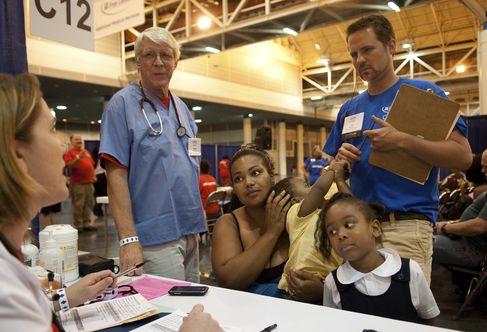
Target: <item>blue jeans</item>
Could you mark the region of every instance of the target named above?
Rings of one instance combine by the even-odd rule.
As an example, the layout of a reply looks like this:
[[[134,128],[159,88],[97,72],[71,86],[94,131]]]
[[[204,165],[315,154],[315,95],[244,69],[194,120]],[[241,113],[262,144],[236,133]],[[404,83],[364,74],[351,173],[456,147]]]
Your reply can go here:
[[[277,288],[280,278],[282,277],[277,277],[277,278],[266,283],[260,283],[254,282],[244,291],[252,293],[269,296],[279,298],[284,298],[286,294],[286,292],[282,290]]]
[[[442,235],[437,235],[435,238],[433,253],[433,260],[435,263],[442,264],[456,265],[468,267],[479,267],[484,254],[472,245],[463,237],[457,240],[453,240],[446,236]]]

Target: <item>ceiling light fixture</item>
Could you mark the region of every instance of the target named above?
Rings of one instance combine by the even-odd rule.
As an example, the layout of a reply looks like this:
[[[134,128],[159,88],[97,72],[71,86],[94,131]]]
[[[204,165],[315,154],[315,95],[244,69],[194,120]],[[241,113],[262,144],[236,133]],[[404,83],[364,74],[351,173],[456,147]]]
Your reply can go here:
[[[445,95],[449,96],[450,94],[450,92],[449,91],[445,91]]]
[[[320,47],[319,43],[316,43],[314,44],[316,49],[319,50],[322,48]]]
[[[391,9],[397,12],[400,12],[400,7],[394,2],[393,1],[389,1],[387,4]]]
[[[220,50],[219,49],[207,46],[206,48],[205,46],[205,49],[206,51],[211,53],[215,53],[215,54],[220,52]]]
[[[194,122],[197,123],[202,123],[202,119],[195,119]]]
[[[197,25],[200,30],[204,30],[210,28],[211,26],[211,20],[210,18],[206,16],[203,16],[199,18],[197,22]]]
[[[289,35],[296,36],[299,34],[294,30],[290,28],[286,27],[282,29],[283,32]]]
[[[201,111],[202,109],[202,107],[200,106],[193,106],[192,109],[194,111]]]
[[[68,121],[65,117],[64,119],[63,117],[62,122],[66,122],[65,123]]]
[[[402,44],[402,48],[405,49],[409,49],[413,46],[411,45],[413,44],[406,42]]]
[[[329,64],[329,59],[327,58],[323,58],[319,60],[318,59],[318,63],[325,65],[323,66],[328,66]]]
[[[58,110],[66,110],[67,108],[67,106],[63,105],[57,105],[56,108]]]
[[[463,73],[467,70],[466,69],[465,65],[460,65],[456,67],[456,72],[459,73]]]
[[[322,96],[316,95],[318,96],[312,96],[311,95],[310,100],[315,101],[323,99],[323,96]]]
[[[95,121],[90,121],[90,124],[95,124]]]
[[[102,122],[102,120],[100,118],[97,122],[99,123],[97,124],[101,124]]]
[[[252,112],[251,114],[250,112],[248,115],[249,118],[252,118],[253,116]]]

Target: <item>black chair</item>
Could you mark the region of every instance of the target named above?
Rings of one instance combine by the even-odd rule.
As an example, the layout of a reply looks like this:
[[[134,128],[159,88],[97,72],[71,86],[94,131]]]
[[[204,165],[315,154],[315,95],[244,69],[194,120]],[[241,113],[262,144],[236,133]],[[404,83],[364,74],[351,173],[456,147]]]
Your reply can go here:
[[[464,302],[461,307],[457,313],[454,317],[454,320],[458,320],[461,316],[466,307],[474,300],[474,298],[480,294],[483,288],[487,283],[487,254],[482,261],[479,269],[463,267],[461,266],[450,266],[449,268],[453,271],[464,273],[471,275],[472,277]]]

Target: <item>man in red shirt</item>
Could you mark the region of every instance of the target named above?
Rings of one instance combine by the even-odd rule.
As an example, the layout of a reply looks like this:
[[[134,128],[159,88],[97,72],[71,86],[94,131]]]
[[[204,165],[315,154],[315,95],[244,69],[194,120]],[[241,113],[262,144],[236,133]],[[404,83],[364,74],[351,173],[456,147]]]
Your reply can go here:
[[[200,171],[199,186],[202,203],[203,207],[205,208],[205,212],[207,216],[216,215],[219,210],[219,206],[217,202],[210,203],[206,207],[206,202],[209,195],[213,192],[217,190],[217,183],[215,178],[209,174],[210,168],[210,163],[206,160],[202,160],[200,164]]]
[[[94,204],[94,189],[93,182],[95,181],[94,166],[94,161],[88,151],[83,148],[83,141],[80,135],[74,133],[70,138],[72,148],[65,153],[64,160],[66,165],[70,170],[70,186],[73,209],[74,225],[79,232],[86,231],[96,231],[97,229],[91,225],[91,217]]]
[[[221,161],[219,163],[219,171],[220,181],[222,186],[229,186],[231,185],[229,168],[230,162],[229,158],[226,154]]]

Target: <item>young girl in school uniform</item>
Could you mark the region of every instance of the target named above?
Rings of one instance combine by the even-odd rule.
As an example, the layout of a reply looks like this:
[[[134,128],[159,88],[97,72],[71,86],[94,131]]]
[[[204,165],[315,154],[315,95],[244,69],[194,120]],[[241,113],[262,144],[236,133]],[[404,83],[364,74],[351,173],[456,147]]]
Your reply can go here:
[[[326,258],[331,254],[331,247],[345,262],[325,278],[324,301],[324,306],[400,320],[433,324],[433,318],[439,315],[439,309],[418,263],[413,260],[401,258],[396,251],[387,248],[377,249],[376,245],[381,242],[381,235],[380,216],[384,211],[380,205],[369,204],[348,194],[336,193],[327,203],[322,210],[316,232],[317,246]]]

